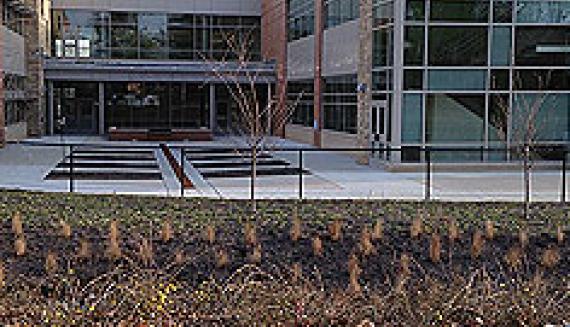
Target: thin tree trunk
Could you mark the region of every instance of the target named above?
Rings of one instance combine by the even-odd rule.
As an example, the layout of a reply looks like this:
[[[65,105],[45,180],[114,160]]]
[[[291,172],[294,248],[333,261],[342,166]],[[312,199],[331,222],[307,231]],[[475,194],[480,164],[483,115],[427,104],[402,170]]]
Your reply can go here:
[[[252,173],[251,180],[251,205],[252,213],[256,213],[256,204],[255,193],[255,189],[257,170],[256,164],[257,162],[257,146],[253,145],[255,146],[252,146],[252,168],[251,175]]]
[[[529,220],[529,216],[531,196],[531,181],[530,176],[531,172],[530,155],[530,150],[528,145],[525,145],[524,152],[524,217],[527,222]]]

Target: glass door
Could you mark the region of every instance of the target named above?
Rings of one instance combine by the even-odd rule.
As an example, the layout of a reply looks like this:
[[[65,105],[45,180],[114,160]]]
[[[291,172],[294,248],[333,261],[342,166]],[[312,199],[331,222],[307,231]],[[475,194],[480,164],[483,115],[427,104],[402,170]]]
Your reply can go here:
[[[387,146],[387,138],[386,134],[388,129],[387,127],[388,119],[388,114],[386,106],[386,101],[375,101],[372,103],[371,118],[370,122],[371,126],[371,147],[379,151],[373,151],[373,156],[385,160],[388,158],[386,152],[381,150],[383,148]]]

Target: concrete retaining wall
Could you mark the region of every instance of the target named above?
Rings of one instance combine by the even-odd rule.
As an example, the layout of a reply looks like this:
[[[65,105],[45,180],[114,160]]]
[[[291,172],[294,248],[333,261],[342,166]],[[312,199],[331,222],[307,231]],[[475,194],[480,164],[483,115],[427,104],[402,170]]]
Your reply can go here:
[[[8,142],[20,141],[26,139],[27,137],[27,123],[25,122],[21,122],[19,123],[13,124],[6,126],[5,133],[7,143]]]

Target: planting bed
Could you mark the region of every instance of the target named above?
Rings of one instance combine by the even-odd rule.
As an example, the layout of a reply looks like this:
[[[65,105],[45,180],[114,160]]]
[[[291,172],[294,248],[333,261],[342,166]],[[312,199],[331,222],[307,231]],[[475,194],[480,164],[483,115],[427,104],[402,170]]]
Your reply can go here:
[[[184,323],[191,325],[246,325],[282,323],[286,325],[359,325],[367,320],[378,325],[450,325],[454,323],[473,325],[529,325],[570,323],[570,274],[567,207],[556,204],[537,204],[532,207],[531,220],[522,222],[518,205],[497,203],[425,203],[382,201],[259,201],[256,216],[249,213],[249,202],[119,196],[88,196],[3,192],[0,196],[0,257],[5,275],[0,294],[0,323],[57,324],[69,325],[96,321],[109,324]],[[15,212],[21,212],[26,249],[23,256],[15,256],[13,222]],[[378,221],[383,222],[381,238],[371,240],[374,249],[367,255],[362,248],[362,232],[365,226],[373,232]],[[116,219],[121,256],[111,259],[107,253],[111,236],[109,224]],[[515,268],[505,256],[520,245],[519,230],[528,231],[528,242],[519,252],[520,265]],[[473,258],[473,235],[477,230],[485,236],[479,257]],[[448,238],[449,221],[456,221],[461,236],[451,244]],[[441,235],[440,262],[433,261],[433,234]],[[293,216],[301,222],[300,238],[293,242],[290,235]],[[334,241],[329,229],[333,221],[341,222],[340,239]],[[77,257],[82,240],[91,246],[89,258]],[[422,220],[419,237],[411,238],[411,224]],[[248,243],[246,238],[245,225],[255,228],[255,240]],[[314,237],[322,240],[322,256],[315,255]],[[46,267],[47,254],[55,255],[57,267]],[[71,226],[71,237],[65,237],[60,220]],[[548,250],[558,259],[548,263],[544,258]],[[496,234],[491,238],[486,227],[491,222]],[[162,229],[171,230],[169,240],[163,240]],[[208,229],[215,230],[215,239],[208,240]],[[152,251],[140,245],[151,239]]]

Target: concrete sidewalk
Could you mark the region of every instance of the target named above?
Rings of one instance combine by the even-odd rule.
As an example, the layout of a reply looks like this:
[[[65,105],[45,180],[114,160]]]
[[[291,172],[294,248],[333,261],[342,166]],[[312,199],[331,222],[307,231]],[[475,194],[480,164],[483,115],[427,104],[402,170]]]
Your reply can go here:
[[[413,200],[424,200],[426,181],[424,172],[389,172],[376,165],[366,166],[358,165],[352,157],[340,153],[324,152],[304,153],[303,167],[311,173],[302,177],[303,197],[309,199],[356,198],[406,199]],[[519,171],[462,172],[456,170],[448,172],[437,171],[432,174],[431,191],[432,199],[456,201],[521,201],[523,197],[523,174]],[[35,146],[27,144],[10,144],[0,151],[0,188],[56,192],[68,192],[70,183],[65,180],[43,180],[64,156],[64,149],[60,146]],[[111,142],[113,146],[121,145],[126,146],[139,145],[156,146],[155,155],[163,177],[163,181],[75,181],[75,192],[102,194],[139,194],[163,196],[180,196],[180,185],[157,143]],[[251,178],[205,178],[187,160],[184,164],[184,169],[196,187],[185,190],[185,196],[236,199],[249,199]],[[256,198],[271,199],[293,199],[299,197],[299,175],[261,176],[256,179]],[[532,200],[537,201],[561,201],[561,171],[540,170],[532,173]],[[236,140],[223,138],[212,142],[171,143],[195,148],[208,147],[236,146]],[[274,159],[281,159],[290,163],[290,167],[298,167],[299,162],[298,153],[272,152]],[[65,138],[65,142],[106,143],[101,138]],[[301,145],[285,140],[280,140],[279,147],[295,147]],[[59,136],[38,140],[33,142],[58,142]],[[172,149],[174,156],[180,161],[180,150]],[[570,185],[567,180],[567,190]]]

